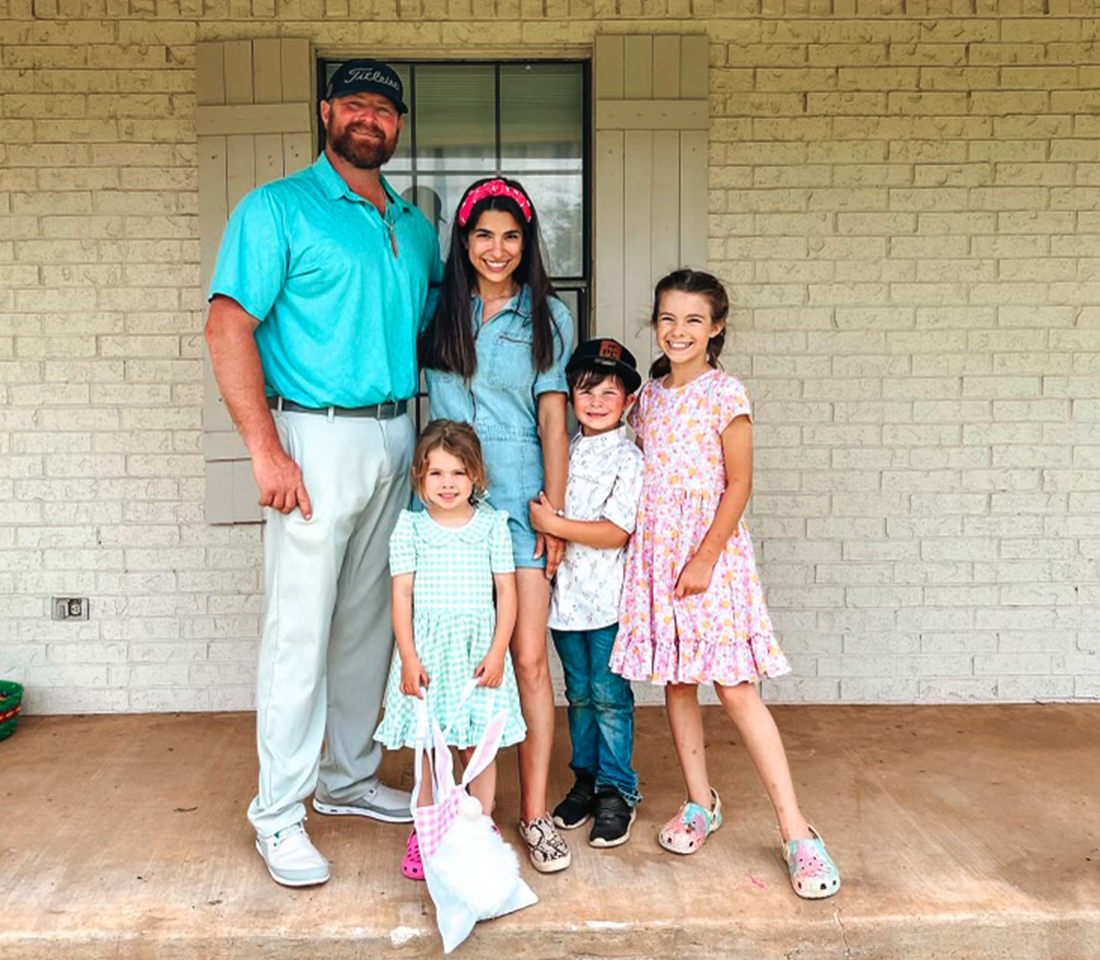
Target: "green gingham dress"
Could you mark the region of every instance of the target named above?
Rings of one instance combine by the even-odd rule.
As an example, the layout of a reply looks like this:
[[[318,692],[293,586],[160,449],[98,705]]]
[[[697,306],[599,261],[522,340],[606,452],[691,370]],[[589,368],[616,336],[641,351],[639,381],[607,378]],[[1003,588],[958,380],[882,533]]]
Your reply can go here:
[[[491,716],[503,711],[507,717],[501,746],[522,741],[526,734],[511,657],[506,652],[503,681],[498,689],[479,687],[460,709],[459,703],[463,689],[492,645],[496,619],[493,597],[493,575],[514,572],[513,546],[506,513],[482,504],[465,525],[455,528],[441,526],[426,512],[402,511],[389,543],[391,575],[413,573],[413,628],[415,649],[428,677],[427,707],[443,730],[453,722],[447,743],[460,748],[477,746]],[[401,694],[401,661],[395,650],[388,681],[383,722],[373,736],[388,749],[416,746],[417,726],[413,697]]]

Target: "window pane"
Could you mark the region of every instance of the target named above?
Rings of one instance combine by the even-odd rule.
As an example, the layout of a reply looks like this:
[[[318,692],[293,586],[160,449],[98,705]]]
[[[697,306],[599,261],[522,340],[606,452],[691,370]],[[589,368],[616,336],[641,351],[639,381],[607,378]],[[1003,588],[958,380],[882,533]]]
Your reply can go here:
[[[475,174],[429,174],[419,173],[416,178],[416,186],[402,196],[420,209],[439,232],[441,255],[445,260],[449,249],[451,231],[458,205],[467,187],[478,178]]]
[[[518,64],[502,66],[500,95],[502,164],[516,170],[540,169],[581,171],[583,132],[583,77],[581,64]]]
[[[412,107],[416,132],[418,169],[440,170],[446,167],[492,171],[496,165],[495,98],[495,80],[493,66],[439,65],[417,65],[415,102]]]
[[[519,178],[536,207],[549,261],[548,268],[552,276],[582,276],[583,246],[583,177],[579,174],[557,175],[526,175]]]
[[[409,117],[406,113],[404,120],[404,126],[399,136],[397,148],[392,158],[385,166],[385,170],[410,170],[412,166],[412,131],[409,121]],[[411,67],[407,64],[389,64],[402,80],[405,102],[411,109]]]
[[[555,285],[556,296],[567,306],[573,321],[573,340],[574,348],[580,343],[579,322],[581,314],[580,307],[580,295],[578,290],[574,288],[567,288]]]

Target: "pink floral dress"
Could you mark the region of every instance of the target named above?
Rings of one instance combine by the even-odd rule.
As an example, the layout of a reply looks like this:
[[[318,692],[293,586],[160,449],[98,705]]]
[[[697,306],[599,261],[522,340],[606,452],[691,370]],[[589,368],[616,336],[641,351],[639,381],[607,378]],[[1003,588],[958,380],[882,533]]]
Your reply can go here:
[[[628,549],[618,635],[610,661],[611,670],[631,680],[646,680],[657,684],[716,682],[726,686],[786,674],[791,668],[777,644],[765,604],[748,531],[742,519],[715,566],[709,588],[703,593],[677,600],[673,595],[677,578],[708,532],[727,484],[720,434],[736,416],[752,414],[748,398],[740,380],[714,369],[680,388],[666,388],[659,379],[646,382],[627,420],[643,443],[645,462],[644,487],[635,530]]]

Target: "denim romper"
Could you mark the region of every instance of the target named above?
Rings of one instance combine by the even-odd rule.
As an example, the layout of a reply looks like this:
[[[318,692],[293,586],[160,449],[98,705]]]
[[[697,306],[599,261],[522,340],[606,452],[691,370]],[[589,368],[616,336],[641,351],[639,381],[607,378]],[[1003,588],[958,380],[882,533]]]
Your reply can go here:
[[[547,392],[569,392],[564,370],[573,346],[573,320],[565,304],[552,296],[548,301],[555,332],[553,362],[545,372],[537,373],[531,358],[533,334],[529,290],[526,286],[487,323],[482,325],[482,301],[475,296],[471,302],[478,368],[469,383],[455,373],[425,369],[432,419],[449,419],[472,424],[481,442],[489,480],[489,505],[508,512],[516,567],[544,568],[545,558],[533,559],[536,537],[529,520],[528,504],[543,488],[544,469],[537,423],[537,398]]]

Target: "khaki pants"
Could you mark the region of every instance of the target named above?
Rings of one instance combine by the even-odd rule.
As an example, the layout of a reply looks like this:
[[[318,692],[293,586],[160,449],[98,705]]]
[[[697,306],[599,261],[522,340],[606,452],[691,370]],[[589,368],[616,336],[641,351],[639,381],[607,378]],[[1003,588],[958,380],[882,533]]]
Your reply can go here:
[[[283,446],[301,467],[314,514],[308,523],[297,509],[287,516],[267,509],[264,533],[266,602],[257,687],[257,741],[260,767],[259,792],[249,807],[248,818],[258,833],[268,835],[304,819],[304,801],[320,782],[325,793],[336,801],[355,799],[374,783],[381,758],[381,747],[373,741],[393,648],[388,541],[400,511],[410,504],[409,472],[416,427],[408,415],[384,420],[272,411]]]

